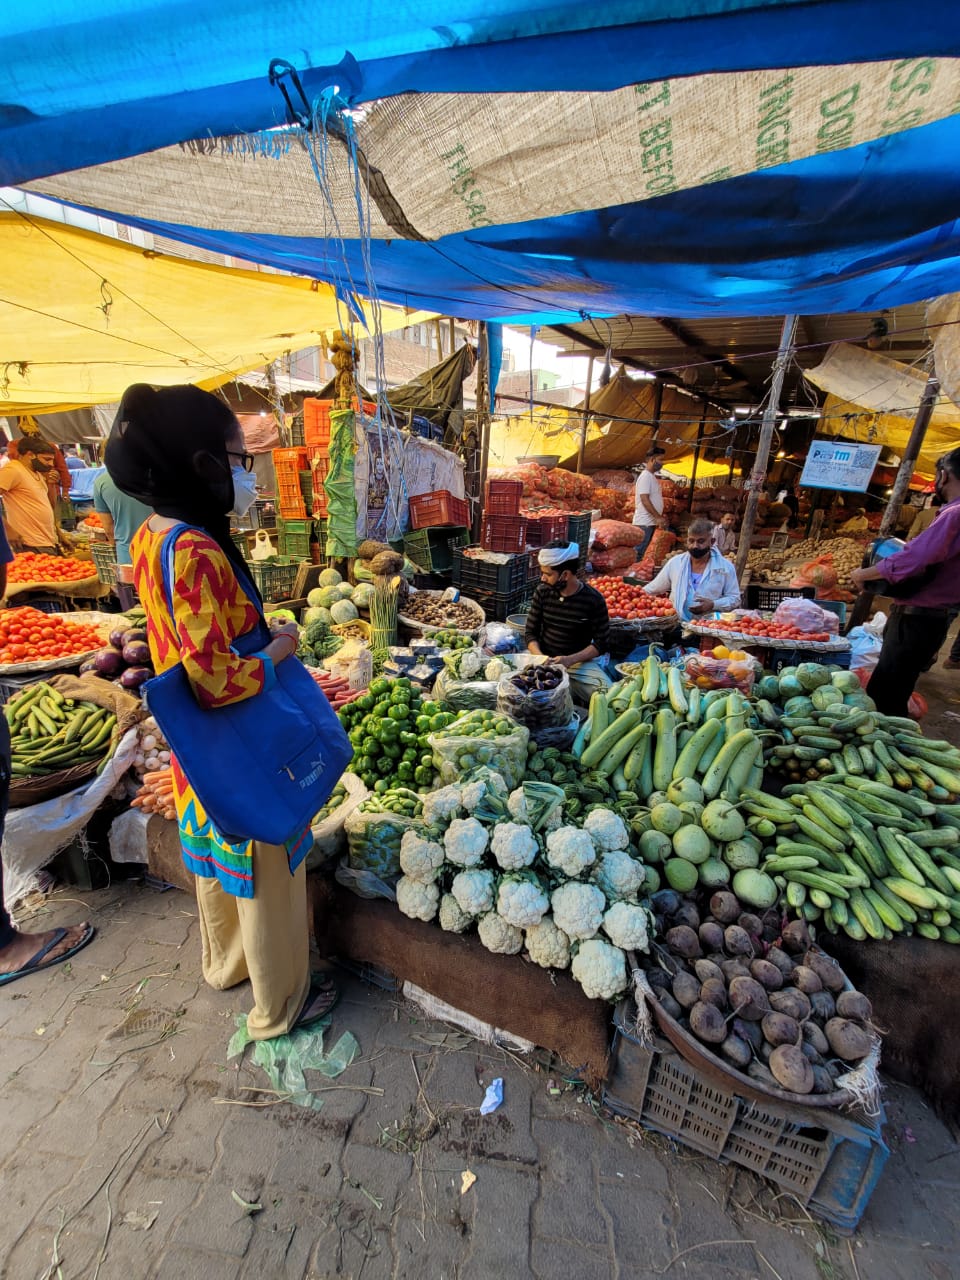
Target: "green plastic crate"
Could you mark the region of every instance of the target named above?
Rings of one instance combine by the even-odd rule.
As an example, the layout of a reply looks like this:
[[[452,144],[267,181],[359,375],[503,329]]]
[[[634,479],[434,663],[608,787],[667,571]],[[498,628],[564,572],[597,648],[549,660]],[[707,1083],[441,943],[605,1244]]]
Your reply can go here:
[[[454,548],[469,544],[469,531],[464,528],[453,528],[443,527],[424,529],[407,534],[403,539],[404,552],[409,560],[428,573],[445,573],[452,569]]]
[[[249,566],[252,577],[263,599],[274,603],[292,598],[292,591],[299,571],[300,560],[278,559],[269,561],[251,561]]]
[[[311,520],[277,519],[278,548],[280,555],[302,561],[310,559],[310,545],[315,523]]]

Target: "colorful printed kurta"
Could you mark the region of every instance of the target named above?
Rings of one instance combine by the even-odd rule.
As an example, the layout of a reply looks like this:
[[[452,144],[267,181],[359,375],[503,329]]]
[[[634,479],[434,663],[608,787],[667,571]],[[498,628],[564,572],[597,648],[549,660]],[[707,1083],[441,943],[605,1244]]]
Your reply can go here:
[[[171,618],[164,593],[161,557],[165,533],[153,533],[145,523],[130,541],[135,583],[147,617],[148,640],[155,669],[159,674],[181,661],[200,704],[215,714],[217,708],[255,696],[275,679],[271,659],[260,655],[241,657],[230,647],[235,640],[255,629],[259,613],[242,588],[226,555],[214,540],[200,530],[183,531],[176,542],[173,591],[175,619]],[[252,841],[230,843],[213,826],[175,759],[171,761],[182,851],[186,867],[199,876],[217,878],[226,891],[241,898],[254,896]],[[291,873],[304,858],[311,844],[309,828],[286,844]]]

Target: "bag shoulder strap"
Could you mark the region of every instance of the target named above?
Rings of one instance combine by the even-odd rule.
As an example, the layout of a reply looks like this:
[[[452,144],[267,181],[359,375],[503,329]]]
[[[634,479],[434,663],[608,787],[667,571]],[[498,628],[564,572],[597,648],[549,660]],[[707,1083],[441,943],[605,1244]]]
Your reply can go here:
[[[177,540],[182,533],[190,531],[203,532],[182,521],[166,533],[161,549],[161,566],[165,598],[175,630],[176,626],[173,595],[173,585],[175,578],[175,557]],[[237,571],[237,566],[231,565],[240,586],[258,613],[258,627],[249,633],[248,637],[256,637],[257,642],[261,642],[261,636],[256,634],[258,628],[268,635],[268,629],[261,605],[246,574]],[[239,637],[236,643],[247,637]]]

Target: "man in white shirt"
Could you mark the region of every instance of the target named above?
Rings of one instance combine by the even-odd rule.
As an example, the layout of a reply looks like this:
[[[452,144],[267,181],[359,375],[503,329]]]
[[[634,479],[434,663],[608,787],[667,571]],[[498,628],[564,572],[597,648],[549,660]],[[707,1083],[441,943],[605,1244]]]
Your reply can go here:
[[[722,556],[713,544],[712,527],[710,520],[701,518],[692,521],[687,533],[687,552],[672,557],[644,589],[651,595],[669,595],[679,617],[685,621],[717,611],[726,611],[738,608],[741,600],[740,590],[734,566]]]
[[[661,486],[656,474],[664,467],[665,450],[654,445],[650,449],[645,459],[643,469],[637,479],[635,489],[635,507],[633,521],[643,532],[636,549],[637,561],[642,559],[656,529],[664,525],[663,512],[664,504]]]

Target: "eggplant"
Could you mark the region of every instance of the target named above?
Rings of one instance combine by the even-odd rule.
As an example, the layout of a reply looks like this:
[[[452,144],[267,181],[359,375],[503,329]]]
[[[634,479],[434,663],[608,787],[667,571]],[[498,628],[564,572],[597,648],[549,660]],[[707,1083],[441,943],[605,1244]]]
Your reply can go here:
[[[98,673],[96,662],[94,658],[89,658],[82,663],[79,669],[79,675],[87,674],[91,672]]]
[[[110,632],[108,641],[109,645],[118,650],[122,650],[124,643],[124,637],[126,633],[126,629],[116,629]]]
[[[110,678],[118,675],[124,667],[124,660],[121,652],[113,647],[107,647],[100,650],[92,658],[97,674]]]
[[[147,641],[147,633],[145,629],[141,628],[126,629],[122,634],[122,647],[134,642],[143,642]]]
[[[126,644],[122,651],[122,659],[128,666],[135,667],[148,666],[151,661],[149,646],[143,641],[133,641]]]
[[[128,667],[120,677],[120,683],[123,688],[133,690],[137,689],[154,675],[153,671],[148,667],[144,666]]]

